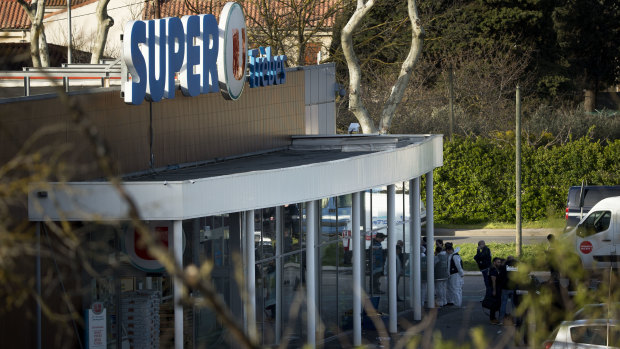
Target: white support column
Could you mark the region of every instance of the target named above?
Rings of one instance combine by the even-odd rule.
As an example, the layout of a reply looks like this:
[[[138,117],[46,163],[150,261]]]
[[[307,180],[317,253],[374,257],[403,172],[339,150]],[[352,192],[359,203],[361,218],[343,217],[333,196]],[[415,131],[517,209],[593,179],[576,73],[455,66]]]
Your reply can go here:
[[[40,237],[41,231],[41,222],[36,222],[36,252],[37,250],[36,259],[36,289],[38,297],[41,298],[42,293],[41,278],[41,241]],[[36,302],[36,325],[37,329],[36,348],[41,349],[42,347],[42,312],[40,302]]]
[[[410,306],[413,308],[414,316],[414,320],[421,321],[422,313],[421,280],[421,228],[420,205],[420,178],[418,177],[409,181],[410,218],[410,230],[412,231],[411,248],[411,257],[412,259],[409,264],[411,277],[410,280],[410,289],[412,293]]]
[[[254,214],[254,210],[245,211],[245,237],[246,271],[247,303],[245,308],[246,316],[247,332],[252,339],[257,338],[256,317],[256,304],[255,257],[255,245],[254,238],[255,231]]]
[[[352,231],[351,240],[353,253],[352,257],[353,267],[352,273],[353,283],[353,343],[354,347],[360,347],[362,344],[361,321],[362,307],[362,293],[363,287],[361,271],[361,255],[360,224],[360,192],[352,193]]]
[[[396,263],[396,245],[395,222],[395,184],[387,185],[387,233],[388,237],[387,241],[388,249],[388,295],[389,317],[389,333],[397,333],[397,286]]]
[[[434,228],[433,205],[433,172],[431,171],[426,174],[426,217],[427,257],[427,308],[435,308],[434,263],[432,262],[434,254]]]
[[[278,206],[276,209],[276,307],[275,330],[275,343],[279,345],[282,334],[281,328],[282,328],[282,294],[282,253],[284,252],[283,245],[284,241],[283,236],[283,229],[284,221],[283,206]]]
[[[173,295],[174,305],[174,325],[175,349],[183,349],[183,306],[181,303],[183,283],[180,279],[175,277],[174,280],[174,291]],[[182,220],[175,220],[173,224],[172,252],[177,266],[182,269],[178,272],[182,272],[183,265],[182,262],[183,249],[182,244]]]
[[[306,289],[307,293],[306,297],[307,303],[307,336],[308,336],[306,344],[311,347],[316,347],[316,321],[317,317],[316,298],[316,283],[315,260],[316,215],[316,205],[315,201],[306,202]]]

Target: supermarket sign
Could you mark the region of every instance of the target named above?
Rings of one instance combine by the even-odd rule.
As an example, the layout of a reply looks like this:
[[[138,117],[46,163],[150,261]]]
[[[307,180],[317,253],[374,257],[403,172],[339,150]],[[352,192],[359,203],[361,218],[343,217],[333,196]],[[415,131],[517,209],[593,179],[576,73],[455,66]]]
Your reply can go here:
[[[164,266],[156,258],[156,257],[150,254],[147,247],[140,242],[140,232],[135,228],[131,231],[127,231],[125,235],[123,248],[129,257],[131,264],[135,267],[143,271],[156,273],[165,271]],[[170,234],[172,231],[172,227],[168,222],[159,224],[153,223],[146,224],[155,242],[166,249],[168,250]],[[186,240],[185,233],[182,231],[182,249],[184,252],[186,245]]]
[[[219,25],[213,14],[194,15],[142,21],[131,21],[124,27],[123,60],[131,77],[123,86],[125,103],[139,105],[144,100],[156,102],[164,98],[171,99],[175,97],[175,84],[177,73],[183,95],[192,96],[220,91],[225,99],[236,100],[241,96],[246,82],[246,72],[249,67],[249,76],[250,88],[285,83],[285,68],[286,56],[271,56],[271,48],[248,50],[245,19],[242,7],[238,3],[230,2],[222,8]]]

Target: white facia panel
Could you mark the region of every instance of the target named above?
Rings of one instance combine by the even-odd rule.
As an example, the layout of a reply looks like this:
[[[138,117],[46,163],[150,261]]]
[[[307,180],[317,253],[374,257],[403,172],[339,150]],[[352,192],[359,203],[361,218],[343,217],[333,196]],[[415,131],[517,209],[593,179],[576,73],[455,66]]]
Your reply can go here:
[[[297,166],[258,171],[247,171],[240,173],[192,180],[168,182],[125,182],[122,186],[136,204],[143,220],[176,220],[276,206],[285,204],[310,201],[332,196],[352,193],[416,178],[442,165],[443,137],[431,136],[421,142],[400,148],[353,156],[337,160],[320,162]],[[128,219],[128,205],[112,184],[105,182],[80,182],[76,183],[47,183],[41,187],[32,186],[29,195],[29,216],[31,221],[50,220],[95,220]]]

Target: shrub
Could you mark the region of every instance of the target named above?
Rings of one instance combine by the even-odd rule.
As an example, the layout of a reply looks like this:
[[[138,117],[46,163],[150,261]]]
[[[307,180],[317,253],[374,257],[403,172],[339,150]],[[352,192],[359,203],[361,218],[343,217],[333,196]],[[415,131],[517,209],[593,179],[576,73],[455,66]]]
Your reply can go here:
[[[471,224],[483,222],[515,222],[515,146],[508,133],[498,134],[496,138],[470,137],[457,137],[444,143],[444,161],[443,166],[435,170],[434,198],[436,223]],[[549,218],[549,214],[559,217],[563,214],[569,186],[578,185],[585,179],[589,185],[620,185],[620,140],[608,141],[594,141],[589,137],[582,137],[562,144],[549,147],[535,147],[524,142],[522,146],[522,220],[533,221]]]

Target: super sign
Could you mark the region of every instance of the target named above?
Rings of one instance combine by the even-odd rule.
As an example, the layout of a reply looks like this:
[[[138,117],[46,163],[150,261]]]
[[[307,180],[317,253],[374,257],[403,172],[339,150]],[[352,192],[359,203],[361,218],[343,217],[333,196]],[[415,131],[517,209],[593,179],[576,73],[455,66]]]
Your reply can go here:
[[[123,48],[123,59],[132,78],[124,85],[124,101],[129,104],[141,104],[144,99],[156,102],[164,98],[175,98],[175,77],[178,72],[182,93],[186,96],[193,96],[220,91],[226,99],[235,100],[239,98],[244,88],[247,63],[247,39],[245,19],[241,6],[236,3],[228,2],[221,11],[219,26],[214,16],[210,14],[187,16],[180,18],[172,17],[154,20],[129,22],[125,28]],[[286,56],[278,56],[277,61],[282,62],[286,60]],[[282,83],[284,70],[282,66]]]

